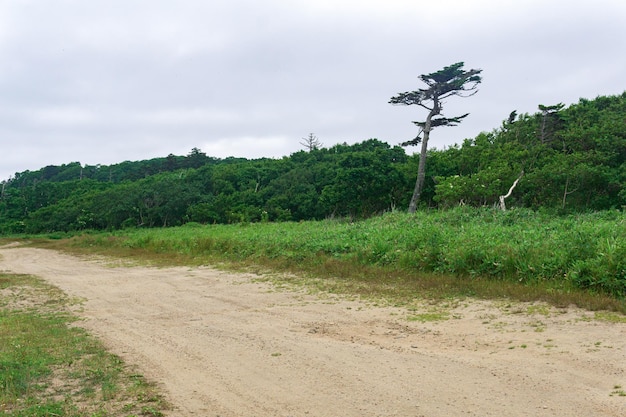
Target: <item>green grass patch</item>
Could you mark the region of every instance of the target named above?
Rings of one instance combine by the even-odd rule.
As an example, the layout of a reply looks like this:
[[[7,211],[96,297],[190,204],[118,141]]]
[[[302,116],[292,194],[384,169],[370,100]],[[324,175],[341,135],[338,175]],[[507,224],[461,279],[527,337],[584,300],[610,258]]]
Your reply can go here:
[[[445,312],[430,312],[428,313],[422,313],[413,315],[409,315],[407,318],[408,321],[418,321],[423,323],[428,322],[444,321],[449,319],[449,313]]]
[[[0,415],[21,417],[60,416],[75,417],[82,416],[117,417],[142,414],[143,407],[152,407],[156,410],[166,409],[167,405],[154,386],[135,374],[116,356],[107,352],[99,342],[84,330],[73,325],[76,319],[67,308],[69,300],[62,292],[31,276],[0,273],[0,358]]]
[[[595,319],[608,322],[615,323],[626,323],[626,316],[614,312],[606,311],[598,311],[600,312],[595,312],[595,316],[594,314]]]
[[[138,229],[107,233],[91,233],[60,240],[45,240],[47,246],[85,253],[97,253],[161,264],[215,265],[292,272],[326,280],[327,289],[363,295],[369,294],[394,298],[399,302],[419,296],[441,298],[471,296],[486,298],[508,298],[524,301],[545,301],[558,306],[575,305],[592,310],[626,311],[626,214],[616,211],[557,217],[525,210],[496,211],[489,209],[461,208],[447,211],[426,211],[411,215],[404,213],[390,213],[364,221],[330,220],[313,222],[251,223],[232,225],[214,225],[156,229]]]
[[[549,316],[550,314],[550,310],[548,306],[542,305],[532,305],[527,307],[527,309],[526,313],[529,315],[533,315],[537,314],[545,316]]]

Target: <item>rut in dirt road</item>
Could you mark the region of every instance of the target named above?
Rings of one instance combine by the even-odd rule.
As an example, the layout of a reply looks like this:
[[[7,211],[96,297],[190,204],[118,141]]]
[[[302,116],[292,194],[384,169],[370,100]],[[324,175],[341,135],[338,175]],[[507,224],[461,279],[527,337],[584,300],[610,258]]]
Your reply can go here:
[[[611,394],[616,385],[626,386],[626,324],[588,320],[589,313],[574,309],[552,311],[548,316],[506,311],[496,302],[467,301],[449,309],[450,320],[428,323],[408,320],[409,312],[400,309],[375,307],[333,296],[317,297],[294,291],[277,291],[268,283],[255,282],[253,275],[226,273],[207,268],[169,268],[117,267],[102,261],[81,259],[42,249],[0,247],[0,270],[37,275],[84,301],[78,313],[86,319],[83,325],[102,339],[113,352],[142,368],[147,377],[160,383],[175,408],[171,416],[271,417],[338,416],[621,416],[626,415],[626,398]]]

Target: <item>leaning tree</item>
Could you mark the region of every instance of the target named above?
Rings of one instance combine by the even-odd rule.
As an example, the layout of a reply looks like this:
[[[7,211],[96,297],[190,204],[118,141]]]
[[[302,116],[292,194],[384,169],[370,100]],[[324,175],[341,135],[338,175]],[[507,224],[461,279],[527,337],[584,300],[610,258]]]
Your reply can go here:
[[[467,97],[476,93],[478,84],[482,81],[481,69],[463,70],[464,62],[458,62],[433,73],[420,75],[419,79],[426,84],[426,88],[422,88],[415,91],[401,93],[391,98],[390,103],[396,105],[418,105],[429,111],[425,121],[421,122],[412,122],[420,128],[418,135],[413,139],[401,144],[403,146],[418,145],[421,141],[421,149],[416,183],[408,211],[414,213],[417,207],[424,184],[428,140],[432,129],[441,126],[457,126],[469,113],[460,116],[447,118],[442,116],[443,106],[443,100],[451,96]]]

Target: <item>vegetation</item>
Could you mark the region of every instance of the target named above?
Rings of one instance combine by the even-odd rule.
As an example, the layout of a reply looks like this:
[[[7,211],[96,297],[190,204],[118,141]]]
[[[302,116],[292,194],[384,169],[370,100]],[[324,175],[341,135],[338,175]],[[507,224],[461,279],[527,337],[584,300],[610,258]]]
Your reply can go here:
[[[325,280],[316,284],[343,288],[352,293],[372,292],[387,298],[397,300],[427,296],[438,297],[458,296],[505,297],[521,300],[542,299],[560,305],[576,304],[584,308],[626,311],[626,243],[622,238],[626,233],[626,214],[618,211],[559,217],[537,213],[527,209],[516,209],[503,212],[490,209],[473,209],[465,207],[446,211],[421,212],[418,216],[395,212],[362,221],[330,220],[310,222],[257,223],[234,225],[203,225],[190,223],[178,228],[128,230],[120,232],[85,234],[55,243],[76,250],[146,257],[162,262],[202,264],[218,264],[225,261],[256,267],[312,274]]]
[[[626,93],[617,96],[582,99],[575,105],[539,105],[537,113],[518,115],[514,110],[500,127],[443,150],[431,149],[420,155],[407,155],[403,149],[372,138],[353,145],[339,144],[325,149],[313,133],[303,140],[304,150],[280,159],[211,158],[195,147],[189,154],[106,166],[84,166],[78,162],[19,173],[0,184],[0,236],[28,236],[40,244],[74,251],[127,256],[164,263],[215,264],[296,272],[296,275],[277,275],[274,279],[290,283],[310,274],[307,283],[325,291],[344,292],[406,305],[416,298],[477,297],[543,300],[559,306],[575,305],[592,310],[603,310],[597,318],[622,322],[626,306]],[[159,416],[167,406],[152,387],[81,329],[70,325],[75,320],[62,293],[34,278],[0,273],[0,413],[9,416]],[[421,210],[412,215],[394,210],[410,204],[413,174],[421,164],[424,173],[419,195]],[[442,109],[435,103],[427,122],[415,123],[424,130],[424,143],[432,127],[457,123],[464,117],[436,119]],[[436,313],[413,316],[414,321],[441,320]],[[464,81],[479,82],[478,71]],[[54,239],[36,241],[41,234]],[[617,385],[613,395],[624,394]]]
[[[308,149],[280,159],[214,159],[195,148],[185,157],[174,156],[107,166],[86,166],[76,163],[20,173],[2,184],[0,195],[0,235],[46,233],[58,236],[68,232],[110,231],[106,243],[179,254],[203,261],[223,257],[238,260],[273,260],[286,264],[319,268],[331,265],[357,265],[414,275],[429,273],[452,275],[451,287],[468,289],[487,276],[503,287],[512,282],[549,286],[557,294],[579,289],[623,300],[626,294],[624,209],[626,202],[626,93],[616,96],[582,99],[575,105],[540,105],[538,113],[518,115],[514,110],[500,127],[443,150],[430,149],[420,198],[421,210],[411,217],[394,212],[397,207],[408,207],[414,174],[422,157],[407,155],[401,147],[370,139],[353,145],[339,144],[325,149],[312,133],[303,144]],[[93,234],[83,238],[99,245],[107,234]],[[189,227],[150,231],[146,228],[185,225]],[[505,197],[509,210],[503,213],[493,208],[505,208]],[[226,223],[250,227],[221,227]]]
[[[281,160],[263,159],[250,161],[238,159],[215,160],[200,153],[191,154],[188,158],[204,159],[204,164],[195,168],[168,169],[167,160],[160,161],[161,172],[135,180],[124,177],[118,167],[99,167],[92,178],[83,173],[82,179],[66,180],[65,172],[80,165],[18,174],[7,184],[0,205],[0,233],[34,233],[91,229],[111,230],[132,227],[176,226],[190,221],[204,223],[226,223],[320,219],[334,215],[364,217],[389,209],[403,198],[404,182],[402,167],[408,158],[402,149],[372,139],[355,145],[336,145],[328,149],[314,149],[309,152],[301,151]],[[139,171],[152,172],[158,161],[138,162],[130,174],[131,178]],[[101,180],[101,170],[117,172],[119,180]]]
[[[170,156],[147,161],[125,162],[110,166],[83,166],[78,162],[19,173],[0,185],[0,234],[85,230],[117,230],[130,227],[178,226],[190,222],[221,224],[248,222],[318,220],[335,217],[366,218],[408,205],[420,156],[406,154],[402,148],[373,139],[352,145],[342,144],[323,149],[313,135],[308,149],[280,159],[214,159],[195,148],[185,157]],[[493,208],[509,190],[508,207],[528,208],[557,214],[622,209],[626,204],[626,98],[625,94],[586,100],[565,108],[561,105],[544,106],[534,115],[512,113],[499,128],[443,150],[429,149],[424,184],[420,199],[422,208],[448,208],[461,205]]]
[[[80,328],[71,325],[75,319],[67,309],[69,301],[62,292],[33,277],[1,273],[0,278],[0,386],[0,416],[39,417],[57,416],[74,417],[90,415],[95,417],[134,416],[161,416],[167,406],[154,385],[149,383],[139,374],[126,367],[118,357],[105,351],[100,343]]]

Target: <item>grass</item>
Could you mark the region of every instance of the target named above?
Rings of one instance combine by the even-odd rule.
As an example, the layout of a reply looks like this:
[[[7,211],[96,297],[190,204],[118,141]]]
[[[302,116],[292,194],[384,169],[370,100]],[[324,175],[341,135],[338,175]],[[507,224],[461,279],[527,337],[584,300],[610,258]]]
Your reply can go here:
[[[423,323],[427,322],[431,322],[444,321],[449,319],[449,314],[445,312],[431,312],[427,313],[422,313],[414,315],[410,315],[407,319],[410,321],[418,321]]]
[[[276,278],[290,281],[306,279],[306,285],[325,291],[377,297],[401,304],[417,297],[446,298],[454,297],[505,298],[522,301],[544,301],[560,307],[574,305],[591,310],[626,311],[626,214],[616,211],[557,217],[525,210],[496,211],[487,209],[461,208],[447,211],[419,212],[415,215],[390,213],[364,221],[330,220],[316,222],[264,223],[225,225],[201,225],[193,222],[179,228],[135,229],[106,233],[88,233],[64,239],[49,239],[38,243],[81,253],[97,253],[161,264],[214,265],[258,271],[284,271],[294,274]]]
[[[614,323],[626,323],[626,316],[620,314],[616,314],[615,312],[604,311],[600,311],[595,313],[595,319],[597,320]]]
[[[0,399],[0,415],[20,417],[82,416],[103,417],[160,416],[167,406],[154,385],[125,365],[120,358],[106,351],[99,341],[75,324],[77,318],[67,309],[71,301],[61,291],[31,276],[0,273]]]

